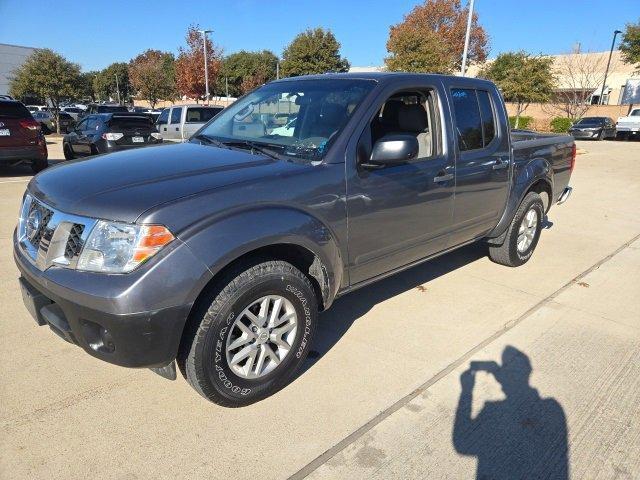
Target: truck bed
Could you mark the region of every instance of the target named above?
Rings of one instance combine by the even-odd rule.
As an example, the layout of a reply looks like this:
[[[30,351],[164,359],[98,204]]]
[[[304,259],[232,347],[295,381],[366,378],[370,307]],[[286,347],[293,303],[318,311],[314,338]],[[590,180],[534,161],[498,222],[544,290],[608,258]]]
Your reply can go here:
[[[524,168],[531,162],[539,159],[543,159],[549,162],[549,166],[554,172],[553,178],[554,182],[551,203],[555,203],[568,183],[571,175],[572,151],[574,147],[574,138],[568,135],[560,134],[539,133],[527,130],[511,130],[511,140],[514,162],[516,170]]]

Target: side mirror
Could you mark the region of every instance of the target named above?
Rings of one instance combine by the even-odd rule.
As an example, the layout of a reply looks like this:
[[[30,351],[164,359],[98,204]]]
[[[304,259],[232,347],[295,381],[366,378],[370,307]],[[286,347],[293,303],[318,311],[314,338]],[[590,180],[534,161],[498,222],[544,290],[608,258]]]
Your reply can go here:
[[[417,158],[419,150],[419,144],[415,136],[404,134],[391,134],[383,137],[376,142],[373,147],[370,159],[371,163],[378,166],[389,166],[404,163],[413,159]]]

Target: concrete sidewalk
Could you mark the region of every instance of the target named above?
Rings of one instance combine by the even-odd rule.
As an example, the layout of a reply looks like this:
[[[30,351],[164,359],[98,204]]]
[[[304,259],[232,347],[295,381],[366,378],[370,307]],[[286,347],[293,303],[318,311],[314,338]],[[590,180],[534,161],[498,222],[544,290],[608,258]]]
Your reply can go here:
[[[485,346],[467,353],[459,366],[420,388],[377,416],[364,427],[296,475],[315,479],[474,478],[477,469],[478,478],[567,478],[570,470],[571,478],[634,479],[640,476],[640,288],[640,240],[636,240],[542,301],[524,315],[511,323]],[[496,361],[500,366],[495,376],[483,371],[476,373],[476,383],[461,390],[461,383],[470,376],[464,373],[472,361]]]
[[[588,153],[579,156],[571,182],[575,191],[567,204],[552,209],[534,256],[525,266],[512,269],[491,263],[480,246],[469,246],[340,298],[321,318],[311,357],[296,380],[274,396],[243,409],[226,409],[206,402],[180,378],[172,383],[146,370],[128,370],[99,361],[35,324],[23,306],[12,256],[12,235],[22,195],[29,177],[28,168],[0,171],[0,290],[0,478],[33,479],[135,478],[282,479],[300,472],[318,478],[473,478],[480,453],[488,471],[504,475],[513,455],[487,455],[465,427],[457,437],[458,448],[475,455],[458,454],[453,444],[455,412],[461,393],[460,375],[472,361],[494,360],[502,367],[502,353],[509,344],[528,358],[533,370],[528,383],[544,398],[555,398],[566,420],[569,466],[572,478],[640,478],[638,387],[640,307],[637,237],[640,233],[640,142],[580,142],[579,147]],[[476,372],[471,405],[475,416],[488,400],[500,401],[505,396],[492,374]],[[511,445],[524,445],[512,424],[502,424],[504,436],[489,435],[496,422],[483,422],[480,438],[512,439]],[[524,358],[509,348],[506,365],[521,365],[508,377],[527,378]],[[562,442],[562,421],[555,421],[543,437]],[[508,406],[535,396],[520,383]],[[538,424],[525,416],[525,427],[537,433]],[[550,457],[554,463],[564,459],[561,448]]]

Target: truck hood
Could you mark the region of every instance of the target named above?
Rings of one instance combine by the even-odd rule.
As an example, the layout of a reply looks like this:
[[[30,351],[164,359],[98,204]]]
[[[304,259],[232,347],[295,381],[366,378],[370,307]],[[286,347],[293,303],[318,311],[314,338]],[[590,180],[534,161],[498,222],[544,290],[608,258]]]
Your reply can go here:
[[[289,170],[300,169],[301,165],[276,160],[247,152],[191,143],[144,148],[99,156],[89,159],[70,162],[47,169],[32,179],[28,188],[35,196],[56,209],[71,214],[133,223],[144,212],[158,205],[202,192],[238,183],[249,182],[267,176],[284,174]]]

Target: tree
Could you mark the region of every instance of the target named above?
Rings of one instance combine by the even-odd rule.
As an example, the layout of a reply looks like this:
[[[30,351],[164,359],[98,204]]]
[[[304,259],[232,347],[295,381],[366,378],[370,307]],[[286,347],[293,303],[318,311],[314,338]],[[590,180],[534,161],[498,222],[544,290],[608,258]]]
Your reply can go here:
[[[549,57],[539,56],[532,56],[522,51],[520,52],[510,52],[501,54],[492,62],[487,65],[480,71],[479,76],[494,81],[501,90],[506,101],[516,103],[516,115],[515,128],[518,128],[520,116],[532,102],[547,102],[551,97],[555,83],[555,79],[552,69],[553,60]]]
[[[195,99],[204,98],[206,91],[204,62],[203,41],[202,35],[198,30],[198,25],[193,25],[188,28],[186,36],[187,49],[179,47],[179,54],[175,64],[176,80],[177,89],[180,94]],[[222,51],[212,43],[212,42],[207,36],[206,41],[208,76],[208,80],[210,91],[215,85],[222,63]]]
[[[10,90],[12,95],[19,98],[29,95],[38,96],[50,102],[53,108],[58,133],[60,133],[59,108],[62,99],[75,97],[78,93],[78,88],[81,74],[79,65],[68,61],[61,55],[49,49],[38,49],[28,57],[26,61],[15,70],[10,80]]]
[[[587,111],[590,105],[589,101],[592,94],[604,82],[604,73],[607,59],[605,55],[591,54],[570,53],[556,57],[552,69],[557,81],[557,87],[553,96],[553,103],[549,103],[549,109],[556,112],[561,112],[568,118],[574,119],[581,118]]]
[[[123,62],[117,62],[110,65],[98,73],[94,78],[94,89],[99,99],[105,100],[112,99],[116,99],[121,103],[126,103],[131,91],[129,77],[128,64]]]
[[[422,4],[417,6],[405,16],[402,22],[391,27],[386,48],[391,55],[384,60],[388,70],[397,71],[450,73],[461,68],[468,13],[468,8],[462,8],[460,0],[427,0]],[[488,36],[478,21],[478,16],[474,12],[468,54],[468,63],[479,63],[486,59],[488,48]]]
[[[160,100],[172,100],[176,97],[175,83],[174,56],[170,53],[149,49],[136,57],[129,62],[128,69],[132,85],[137,95],[147,100],[152,108],[155,108],[156,103]]]
[[[333,72],[345,72],[349,70],[350,65],[346,58],[340,57],[340,44],[331,31],[320,28],[307,30],[297,35],[284,51],[281,69],[283,76],[295,76]]]
[[[621,41],[620,48],[622,56],[626,63],[633,64],[636,69],[636,73],[640,73],[640,21],[635,24],[630,23],[626,25],[626,28]]]
[[[249,52],[244,50],[225,57],[223,62],[220,77],[227,78],[228,82],[229,94],[233,96],[239,96],[263,84],[276,78],[276,68],[278,60],[275,54],[270,51],[265,50],[258,52]]]
[[[79,82],[77,90],[77,93],[80,100],[86,99],[90,99],[92,101],[96,101],[96,96],[94,88],[94,78],[98,75],[99,71],[90,71],[86,72],[82,72],[79,78]]]

